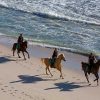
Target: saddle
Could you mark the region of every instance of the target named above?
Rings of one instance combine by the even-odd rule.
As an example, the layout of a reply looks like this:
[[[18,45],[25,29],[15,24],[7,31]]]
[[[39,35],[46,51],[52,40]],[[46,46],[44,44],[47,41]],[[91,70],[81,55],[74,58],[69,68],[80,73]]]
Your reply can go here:
[[[50,66],[51,68],[55,68],[54,63],[55,65],[55,59],[53,58],[54,59],[50,58],[49,60]]]
[[[16,48],[19,49],[20,49],[20,45],[21,44],[17,43]]]
[[[21,49],[21,44],[17,43],[16,48],[18,49],[18,53],[20,53]]]
[[[90,74],[92,69],[94,65],[95,64],[91,65],[88,64],[88,66],[87,70],[88,74]]]

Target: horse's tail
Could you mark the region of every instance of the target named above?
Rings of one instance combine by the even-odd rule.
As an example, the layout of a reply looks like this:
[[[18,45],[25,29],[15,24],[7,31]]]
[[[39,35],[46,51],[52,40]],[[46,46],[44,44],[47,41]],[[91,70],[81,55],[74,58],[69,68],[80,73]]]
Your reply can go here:
[[[14,43],[12,49],[10,50],[15,51],[16,49],[17,43]]]
[[[44,58],[41,58],[42,65],[44,62]]]
[[[81,62],[81,65],[83,71],[83,62]]]
[[[88,71],[88,68],[89,64],[85,62],[81,62],[82,68],[83,71],[86,72]]]

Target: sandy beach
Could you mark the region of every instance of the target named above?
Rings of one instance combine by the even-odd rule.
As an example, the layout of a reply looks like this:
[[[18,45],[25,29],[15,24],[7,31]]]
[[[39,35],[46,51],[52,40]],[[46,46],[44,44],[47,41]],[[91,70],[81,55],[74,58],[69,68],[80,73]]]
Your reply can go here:
[[[92,62],[88,58],[89,54],[92,53],[96,56],[91,58],[95,58],[99,61],[94,66],[94,74],[97,70],[98,73],[98,67],[100,59],[100,0],[0,0],[0,100],[100,100],[100,80],[98,86],[95,80],[98,80],[98,74],[100,77],[100,72],[94,76],[95,75],[91,74],[89,76],[90,86],[87,81],[82,68],[83,62],[87,62],[85,63]],[[66,61],[61,61],[62,65],[61,69],[62,74],[55,68],[50,68],[51,74],[48,72],[49,75],[46,74],[46,66],[42,62],[41,58],[51,58],[55,47],[57,49],[59,54],[64,54]],[[21,43],[27,41],[28,45],[26,46],[30,56],[30,60],[25,53],[26,59],[25,61],[21,52],[20,54],[21,58],[18,58],[17,51],[13,57],[12,47],[14,43]],[[59,66],[56,64],[58,69],[60,70]],[[21,39],[18,39],[21,34]],[[57,58],[57,63],[60,62]],[[18,48],[21,45],[17,45]],[[97,79],[94,79],[96,75]]]
[[[87,57],[80,55],[63,51],[59,51],[59,53],[64,53],[65,57],[67,61],[65,62],[62,61],[63,68],[62,66],[62,68],[64,79],[62,79],[59,77],[60,73],[55,69],[50,69],[53,75],[53,77],[50,76],[45,74],[45,66],[41,63],[40,58],[43,57],[50,57],[52,53],[53,49],[47,48],[42,47],[33,45],[33,46],[30,50],[29,48],[29,53],[31,53],[31,58],[26,60],[27,61],[23,60],[23,57],[19,59],[17,56],[17,53],[13,58],[12,53],[12,52],[10,48],[6,46],[1,43],[0,46],[0,98],[3,100],[99,100],[100,96],[99,94],[100,92],[100,86],[96,86],[96,82],[93,82],[94,75],[90,75],[90,82],[93,84],[90,86],[88,85],[83,72],[81,69],[81,61],[87,61]]]

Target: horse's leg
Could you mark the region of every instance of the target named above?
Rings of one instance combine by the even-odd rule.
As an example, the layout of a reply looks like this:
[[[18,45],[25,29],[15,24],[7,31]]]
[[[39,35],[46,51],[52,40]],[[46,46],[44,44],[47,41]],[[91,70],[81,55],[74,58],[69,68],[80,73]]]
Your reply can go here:
[[[24,55],[24,60],[26,60],[25,56],[24,51],[22,51],[23,57]]]
[[[97,72],[97,86],[99,85],[98,78],[99,80],[99,76]]]
[[[94,74],[96,78],[94,81],[97,81],[97,85],[99,85],[98,82],[99,76],[97,72],[96,74]]]
[[[64,79],[62,73],[61,66],[58,70],[60,71],[60,76],[63,80]]]
[[[62,73],[62,68],[61,70],[62,66],[62,65],[57,66],[56,64],[56,68],[59,72],[60,70],[60,78],[64,79]]]
[[[17,54],[20,59],[21,57],[19,55],[19,51],[17,49]]]
[[[13,56],[15,56],[14,53],[15,55],[15,50],[13,50]]]
[[[46,75],[50,75],[47,73],[47,69],[48,69],[46,66]]]
[[[49,65],[47,68],[51,76],[53,76],[51,72],[50,73]]]
[[[13,53],[13,57],[14,56],[16,49],[16,45],[18,44],[14,43],[12,49]]]
[[[91,85],[88,78],[87,72],[83,72],[85,73],[85,78],[86,76],[87,81],[89,84],[90,85]]]
[[[28,54],[28,58],[30,58],[29,54],[26,50],[24,51]]]
[[[59,76],[63,79],[64,79],[62,73],[61,69],[60,71],[61,75]]]

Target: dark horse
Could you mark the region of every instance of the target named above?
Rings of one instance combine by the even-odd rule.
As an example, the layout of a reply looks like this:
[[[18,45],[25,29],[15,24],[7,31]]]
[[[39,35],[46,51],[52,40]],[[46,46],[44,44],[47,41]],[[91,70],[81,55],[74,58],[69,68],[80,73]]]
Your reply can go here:
[[[26,49],[27,49],[27,41],[25,41],[19,46],[21,47],[18,47],[18,43],[14,43],[12,49],[13,53],[13,57],[16,50],[17,50],[18,57],[21,58],[19,55],[20,51],[21,51],[23,55],[25,60],[26,60],[24,52],[26,52],[28,54],[28,58],[30,58],[29,54]]]
[[[94,65],[91,70],[91,73],[95,75],[94,76],[97,78],[93,81],[97,81],[97,85],[99,85],[98,82],[99,77],[98,72],[99,72],[100,60],[98,60]],[[88,83],[90,84],[88,85],[91,85],[88,78],[88,68],[89,64],[84,62],[80,63],[82,64],[82,70],[83,70]]]

